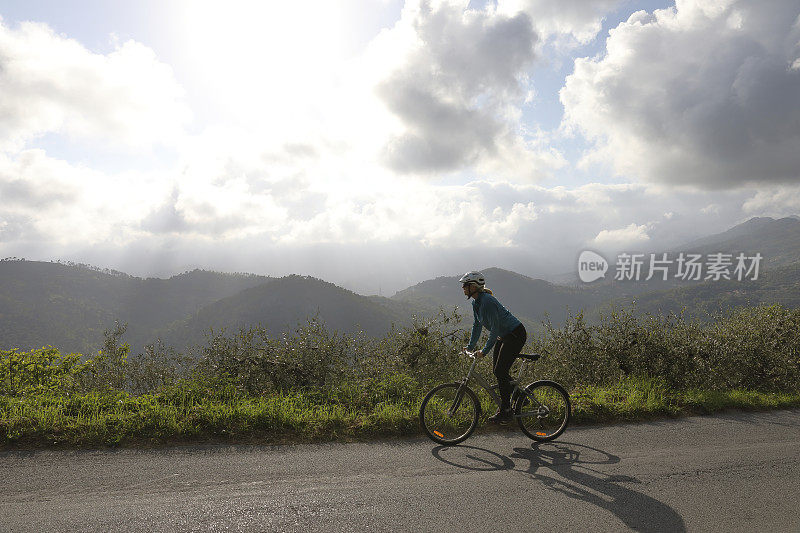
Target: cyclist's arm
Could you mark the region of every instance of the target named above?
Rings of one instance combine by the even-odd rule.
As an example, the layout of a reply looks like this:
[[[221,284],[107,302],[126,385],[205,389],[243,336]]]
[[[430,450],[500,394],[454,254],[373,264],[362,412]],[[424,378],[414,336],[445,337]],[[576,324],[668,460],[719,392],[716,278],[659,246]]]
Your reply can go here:
[[[482,351],[483,354],[488,354],[493,347],[495,343],[497,336],[494,332],[490,332],[486,343]]]
[[[499,334],[499,327],[500,323],[499,316],[499,310],[497,305],[491,305],[495,303],[491,300],[486,303],[485,315],[489,326],[489,333],[487,341],[482,351],[484,354],[488,354],[492,349]]]
[[[466,349],[469,351],[474,351],[482,330],[482,326],[478,317],[477,311],[473,310],[474,316],[474,321],[471,335],[469,343]]]

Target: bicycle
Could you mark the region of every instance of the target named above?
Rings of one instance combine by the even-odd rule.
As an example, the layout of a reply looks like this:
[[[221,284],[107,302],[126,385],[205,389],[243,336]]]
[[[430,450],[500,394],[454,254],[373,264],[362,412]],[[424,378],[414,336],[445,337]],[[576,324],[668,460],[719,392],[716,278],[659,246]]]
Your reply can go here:
[[[426,435],[435,442],[444,445],[455,445],[467,439],[476,429],[481,411],[480,402],[476,394],[468,385],[473,382],[484,389],[498,406],[501,402],[497,384],[492,385],[475,370],[478,359],[473,352],[464,351],[473,361],[466,376],[459,382],[441,384],[429,391],[422,401],[419,413],[419,420]],[[535,441],[544,442],[554,440],[564,432],[570,419],[571,407],[568,392],[559,384],[550,380],[537,380],[522,388],[518,385],[527,364],[540,359],[540,354],[519,354],[517,358],[522,360],[516,379],[512,379],[513,388],[511,398],[513,416],[523,433]]]

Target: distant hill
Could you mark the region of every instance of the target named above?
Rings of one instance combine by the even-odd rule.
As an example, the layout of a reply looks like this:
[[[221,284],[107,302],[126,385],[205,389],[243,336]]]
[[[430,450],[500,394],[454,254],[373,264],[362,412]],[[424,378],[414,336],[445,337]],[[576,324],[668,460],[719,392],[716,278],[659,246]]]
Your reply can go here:
[[[694,240],[668,250],[656,251],[657,258],[664,252],[668,253],[668,259],[675,260],[680,252],[706,255],[717,253],[728,253],[736,257],[740,252],[749,257],[759,252],[762,257],[761,266],[763,270],[800,262],[800,217],[793,216],[777,219],[766,217],[754,217],[723,232]],[[693,282],[674,279],[677,267],[674,263],[669,270],[670,278],[666,281],[655,278],[647,282],[612,282],[614,275],[613,270],[608,271],[605,280],[594,282],[590,286],[606,287],[606,291],[615,292],[609,288],[616,285],[616,291],[634,294],[677,287],[685,287]],[[556,284],[569,286],[581,286],[576,270],[569,274],[563,274],[552,278]],[[614,257],[607,257],[613,269]]]
[[[680,252],[699,254],[704,257],[716,253],[745,254],[749,257],[757,253],[762,255],[758,281],[688,281],[675,278],[677,264],[672,264],[666,282],[656,277],[646,282],[646,270],[638,281],[614,281],[613,263],[605,279],[592,283],[555,284],[496,268],[483,269],[488,284],[506,306],[526,324],[538,325],[547,315],[555,325],[562,323],[567,311],[574,312],[583,310],[589,320],[596,320],[600,311],[612,304],[629,305],[635,300],[637,312],[652,313],[688,310],[690,315],[702,316],[728,306],[764,303],[781,303],[790,307],[800,307],[800,293],[798,283],[800,276],[800,219],[793,217],[774,219],[765,217],[751,219],[724,232],[693,241],[667,252],[668,258],[675,260]],[[468,316],[471,312],[457,282],[458,274],[423,282],[395,294],[392,298],[428,306],[460,306],[463,315]]]
[[[262,325],[272,336],[277,336],[305,322],[307,318],[316,317],[332,331],[351,334],[361,332],[374,336],[383,336],[392,324],[407,325],[419,310],[416,306],[382,297],[359,295],[330,283],[315,278],[293,275],[270,281],[207,305],[198,311],[190,318],[175,324],[161,334],[167,343],[174,346],[186,346],[202,342],[210,328],[233,331],[242,326]]]
[[[547,316],[556,324],[562,323],[568,312],[573,312],[598,305],[605,297],[604,293],[591,286],[577,287],[566,287],[494,267],[481,270],[487,280],[487,285],[502,303],[530,329],[536,329]],[[452,308],[458,306],[461,314],[472,321],[471,301],[466,300],[458,281],[460,274],[425,281],[396,293],[391,299],[412,303],[420,306]]]
[[[672,262],[669,267],[667,280],[662,280],[658,271],[650,281],[646,280],[650,259],[649,254],[645,254],[641,275],[638,280],[614,280],[615,272],[614,257],[606,258],[612,263],[605,279],[590,284],[594,289],[603,293],[606,299],[629,299],[643,294],[674,289],[684,289],[705,283],[706,266],[712,255],[717,253],[730,254],[730,275],[734,274],[738,255],[743,254],[748,258],[761,253],[759,269],[761,273],[800,262],[800,219],[793,217],[777,219],[763,217],[751,219],[724,232],[693,241],[667,251],[667,260]],[[689,254],[699,254],[704,268],[700,280],[681,279],[678,275],[678,257],[680,253]],[[656,252],[656,259],[661,259],[661,252]],[[577,282],[578,286],[584,285]]]
[[[108,304],[114,299],[114,294],[119,288],[131,286],[132,281],[126,277],[120,277],[80,268],[63,266],[59,264],[22,261],[1,261],[0,266],[0,345],[2,349],[19,348],[25,350],[49,344],[71,351],[80,351],[99,345],[96,341],[102,339],[103,329],[113,325],[114,315]]]
[[[635,302],[636,313],[662,314],[685,312],[687,317],[703,320],[732,307],[744,306],[780,304],[790,308],[800,308],[800,262],[766,269],[757,280],[731,280],[707,281],[686,286],[641,294],[634,297],[617,300],[615,304],[627,306]]]
[[[420,309],[413,305],[376,296],[362,296],[321,280],[299,276],[290,276],[278,279],[247,274],[227,274],[196,270],[164,279],[153,278],[143,279],[117,272],[103,271],[82,265],[26,261],[0,261],[0,349],[16,348],[28,350],[50,344],[64,351],[87,353],[96,352],[102,344],[104,331],[112,328],[115,321],[129,324],[123,341],[128,342],[135,353],[142,351],[145,345],[159,338],[180,350],[190,345],[202,343],[210,327],[232,330],[242,326],[262,324],[272,335],[277,336],[316,315],[331,329],[345,333],[363,332],[375,336],[383,336],[393,323],[405,326]]]
[[[800,220],[796,217],[789,217],[777,219],[766,217],[755,217],[722,233],[714,235],[688,243],[682,247],[679,251],[699,253],[713,253],[717,252],[736,253],[743,252],[749,254],[760,253],[764,258],[763,265],[767,268],[786,265],[800,261]]]
[[[788,307],[800,307],[800,219],[793,217],[775,219],[767,217],[755,217],[724,232],[693,241],[671,251],[670,257],[674,257],[680,252],[699,254],[704,257],[717,253],[729,253],[735,258],[740,252],[749,257],[761,253],[758,279],[730,280],[715,280],[683,281],[672,278],[667,281],[635,282],[616,283],[617,289],[624,287],[628,290],[623,294],[609,292],[609,299],[618,305],[629,305],[635,301],[637,313],[662,314],[684,310],[688,316],[703,319],[728,308],[737,306],[779,303]],[[670,270],[671,277],[676,272],[674,268]]]
[[[124,339],[137,349],[154,340],[153,331],[190,315],[209,303],[268,281],[268,277],[245,274],[226,274],[196,270],[165,279],[150,278],[143,279],[116,272],[102,271],[77,265],[28,261],[0,261],[0,349],[17,348],[27,350],[50,344],[64,351],[89,352],[96,351],[102,343],[104,330],[112,328],[116,319],[129,325]]]
[[[17,348],[27,350],[49,344],[65,351],[92,353],[102,344],[104,330],[111,329],[115,320],[129,325],[124,338],[136,353],[160,337],[179,349],[202,342],[210,327],[234,329],[239,326],[261,324],[275,336],[316,315],[331,329],[346,333],[363,332],[381,337],[393,324],[406,325],[413,315],[457,307],[469,323],[472,309],[457,281],[460,273],[424,281],[386,298],[361,296],[320,279],[292,276],[278,279],[247,274],[228,274],[195,270],[166,279],[133,277],[126,274],[79,265],[3,259],[0,263],[0,349]],[[790,307],[800,307],[800,219],[792,217],[779,219],[753,218],[725,232],[694,241],[670,251],[672,259],[680,252],[707,254],[721,252],[763,255],[758,281],[680,281],[671,276],[668,281],[614,281],[613,269],[605,279],[590,284],[558,285],[498,268],[485,268],[488,285],[503,303],[534,332],[546,317],[559,326],[568,314],[583,310],[589,320],[596,319],[598,312],[611,302],[628,305],[635,300],[637,312],[677,312],[686,307],[688,314],[698,316],[732,305],[779,302]]]

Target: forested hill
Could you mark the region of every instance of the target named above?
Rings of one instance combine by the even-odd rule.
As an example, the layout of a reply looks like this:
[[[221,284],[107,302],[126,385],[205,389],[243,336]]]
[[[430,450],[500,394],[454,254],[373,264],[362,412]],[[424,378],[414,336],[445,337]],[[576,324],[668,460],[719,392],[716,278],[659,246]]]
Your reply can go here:
[[[763,266],[767,269],[786,265],[800,261],[800,218],[794,216],[776,219],[768,217],[755,217],[724,232],[688,243],[682,247],[680,251],[700,253],[714,253],[718,252],[737,253],[741,252],[749,254],[760,253],[763,258]]]
[[[137,348],[153,341],[152,332],[184,318],[210,303],[268,281],[268,277],[245,274],[226,274],[196,270],[165,279],[153,278],[143,279],[112,271],[102,271],[81,265],[15,260],[0,261],[0,348],[30,349],[50,344],[64,351],[95,352],[102,342],[104,330],[112,328],[116,320],[129,325],[125,339]]]
[[[276,278],[246,274],[227,274],[197,270],[164,279],[152,278],[144,279],[80,265],[3,259],[0,263],[0,348],[28,350],[50,344],[63,351],[94,352],[102,345],[104,331],[112,329],[116,320],[129,326],[123,341],[129,342],[134,352],[141,351],[145,345],[161,337],[180,351],[190,344],[202,343],[208,328],[233,328],[260,324],[274,336],[316,315],[329,329],[350,333],[360,331],[381,337],[393,324],[407,324],[415,314],[431,314],[441,307],[449,310],[456,306],[470,320],[471,310],[457,281],[459,273],[425,281],[396,293],[391,299],[374,296],[362,296],[322,280],[299,276]],[[558,326],[568,314],[584,311],[591,320],[611,302],[629,307],[635,300],[637,312],[663,313],[686,310],[696,316],[735,305],[781,303],[792,308],[800,304],[800,220],[791,217],[782,219],[754,218],[722,233],[678,247],[675,251],[701,254],[730,253],[762,254],[759,280],[680,281],[672,277],[667,281],[614,281],[613,269],[606,280],[572,286],[557,285],[496,267],[484,270],[490,287],[501,301],[534,332],[547,317]]]
[[[738,254],[742,253],[749,257],[760,254],[761,258],[757,270],[739,280],[731,267],[729,279],[708,280],[704,279],[695,282],[639,283],[637,289],[622,297],[615,295],[614,304],[625,307],[635,304],[636,313],[664,314],[684,312],[688,317],[705,320],[718,313],[734,307],[764,304],[780,304],[790,308],[800,307],[800,219],[794,216],[777,219],[766,217],[753,218],[724,232],[691,242],[677,249],[672,256],[679,252],[699,254],[704,257],[719,253],[731,254],[733,265]]]
[[[639,280],[615,282],[613,264],[605,279],[588,284],[577,282],[567,285],[554,284],[497,268],[483,269],[488,285],[508,308],[524,322],[535,326],[548,316],[555,325],[560,324],[568,312],[584,311],[590,321],[597,319],[600,312],[614,305],[627,307],[635,305],[635,312],[657,314],[686,311],[688,315],[702,319],[733,306],[779,303],[791,308],[800,306],[800,218],[790,217],[777,219],[762,217],[748,220],[721,233],[687,243],[672,250],[665,250],[673,261],[668,280],[662,281],[657,277],[645,282],[646,268]],[[460,306],[466,316],[470,309],[457,282],[458,274],[425,281],[395,294],[392,299],[431,306]],[[705,272],[699,281],[685,280],[675,278],[677,264],[675,260],[680,252],[700,255],[704,260],[714,254],[723,253],[732,254],[731,279],[704,281]],[[737,253],[743,253],[748,257],[761,255],[758,278],[739,281],[733,273]]]
[[[510,271],[498,268],[487,268],[482,271],[487,280],[487,285],[502,302],[508,308],[529,327],[535,327],[548,317],[556,324],[561,324],[568,313],[596,306],[609,296],[591,286],[573,287],[561,286],[539,279],[532,278]],[[466,302],[457,275],[428,280],[398,292],[391,299],[431,307],[443,306],[447,308],[459,306],[464,316],[472,316],[470,302]]]
[[[393,324],[408,325],[421,307],[376,296],[362,296],[328,282],[310,277],[293,275],[274,280],[219,300],[202,308],[191,317],[172,326],[159,334],[168,344],[175,346],[185,346],[202,341],[209,328],[235,330],[239,328],[260,325],[273,337],[305,323],[307,319],[317,318],[330,330],[350,334],[362,332],[372,336],[383,336]]]

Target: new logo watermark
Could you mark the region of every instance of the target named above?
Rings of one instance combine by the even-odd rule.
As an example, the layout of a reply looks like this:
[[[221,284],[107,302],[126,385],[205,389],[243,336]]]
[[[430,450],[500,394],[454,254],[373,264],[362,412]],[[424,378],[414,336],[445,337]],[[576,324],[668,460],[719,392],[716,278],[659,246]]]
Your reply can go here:
[[[676,252],[659,254],[629,253],[621,253],[617,255],[614,267],[614,281],[647,281],[655,278],[664,281],[671,278],[685,281],[758,280],[761,257],[760,253],[749,255],[742,253],[735,254],[722,252],[702,254]],[[595,252],[587,250],[581,253],[578,260],[578,274],[581,281],[588,283],[604,277],[609,268],[609,263],[600,255]]]
[[[592,251],[587,250],[580,253],[578,261],[578,273],[582,282],[588,283],[604,277],[609,267],[608,262],[600,255]]]

